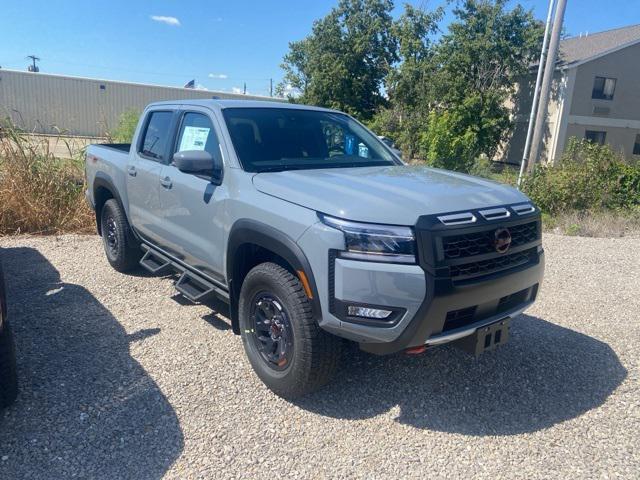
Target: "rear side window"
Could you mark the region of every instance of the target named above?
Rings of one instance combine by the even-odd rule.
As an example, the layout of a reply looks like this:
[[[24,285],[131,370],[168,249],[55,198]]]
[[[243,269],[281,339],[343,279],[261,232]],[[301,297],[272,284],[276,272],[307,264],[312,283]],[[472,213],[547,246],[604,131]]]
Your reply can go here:
[[[167,111],[158,111],[150,113],[145,132],[140,153],[152,159],[159,161],[164,161],[166,156],[166,150],[173,112]]]
[[[176,152],[195,150],[204,150],[211,154],[214,158],[220,156],[219,143],[213,126],[208,116],[198,113],[189,112],[184,115],[182,121],[176,144]]]

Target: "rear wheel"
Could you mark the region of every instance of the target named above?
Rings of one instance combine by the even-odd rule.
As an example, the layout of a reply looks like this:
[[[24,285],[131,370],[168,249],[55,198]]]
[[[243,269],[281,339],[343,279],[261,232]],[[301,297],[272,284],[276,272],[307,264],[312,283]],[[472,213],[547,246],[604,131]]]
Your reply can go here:
[[[239,319],[244,348],[254,370],[261,380],[275,393],[286,398],[293,398],[316,390],[324,385],[331,379],[338,365],[341,347],[341,340],[319,328],[312,315],[311,305],[298,278],[282,267],[273,263],[264,263],[255,267],[247,274],[241,289],[239,303]]]
[[[15,352],[15,347],[11,327],[6,321],[0,334],[0,407],[6,407],[10,405],[15,401],[18,391]]]
[[[138,245],[132,239],[131,230],[123,210],[119,203],[114,199],[110,199],[104,204],[101,214],[101,230],[103,243],[106,256],[109,262],[114,269],[120,272],[127,272],[137,267],[142,253]]]

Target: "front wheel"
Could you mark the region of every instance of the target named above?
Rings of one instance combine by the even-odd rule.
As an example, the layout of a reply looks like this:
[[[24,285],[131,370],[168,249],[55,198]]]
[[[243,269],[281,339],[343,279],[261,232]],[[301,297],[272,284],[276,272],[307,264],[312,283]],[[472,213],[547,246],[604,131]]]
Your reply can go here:
[[[245,351],[256,374],[275,393],[286,398],[294,398],[319,389],[331,379],[338,365],[342,340],[319,328],[312,315],[311,305],[298,278],[282,267],[273,263],[263,263],[253,268],[247,275],[242,285],[239,302],[239,318],[242,338]]]

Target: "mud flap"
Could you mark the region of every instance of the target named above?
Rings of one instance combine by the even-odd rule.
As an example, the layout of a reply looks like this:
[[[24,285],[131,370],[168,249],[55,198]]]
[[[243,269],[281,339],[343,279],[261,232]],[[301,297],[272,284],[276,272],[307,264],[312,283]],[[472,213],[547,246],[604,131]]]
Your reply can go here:
[[[491,324],[480,328],[473,334],[456,341],[451,344],[477,357],[481,354],[487,351],[491,351],[508,341],[511,318],[508,317]]]

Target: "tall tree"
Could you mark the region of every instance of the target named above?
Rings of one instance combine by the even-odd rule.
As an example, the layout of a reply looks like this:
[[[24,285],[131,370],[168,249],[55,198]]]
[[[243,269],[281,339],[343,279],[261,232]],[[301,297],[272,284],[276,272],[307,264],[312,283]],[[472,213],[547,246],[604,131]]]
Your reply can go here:
[[[277,91],[282,92],[286,86],[300,92],[299,101],[344,110],[366,121],[386,102],[382,90],[383,82],[397,58],[397,46],[393,30],[393,20],[390,13],[393,7],[393,0],[340,0],[339,4],[325,17],[315,22],[311,34],[301,41],[291,42],[282,66],[285,72],[283,83],[279,87]]]
[[[517,79],[527,74],[529,67],[538,54],[543,34],[542,24],[519,4],[509,11],[505,8],[508,0],[464,0],[454,10],[455,20],[449,27],[449,31],[439,42],[433,60],[437,68],[432,79],[434,94],[438,101],[436,112],[431,114],[428,133],[425,137],[424,153],[432,163],[445,167],[467,170],[478,155],[485,154],[491,158],[510,133],[512,125],[508,103],[515,98]],[[442,142],[442,132],[446,132],[454,141]]]
[[[410,159],[417,155],[420,138],[426,126],[427,117],[434,100],[431,84],[435,66],[433,62],[434,48],[433,35],[439,31],[438,24],[443,14],[443,9],[439,8],[431,12],[406,4],[404,12],[394,25],[393,32],[397,42],[400,64],[390,72],[385,82],[390,105],[380,110],[371,125],[381,133],[393,137],[404,149]]]

